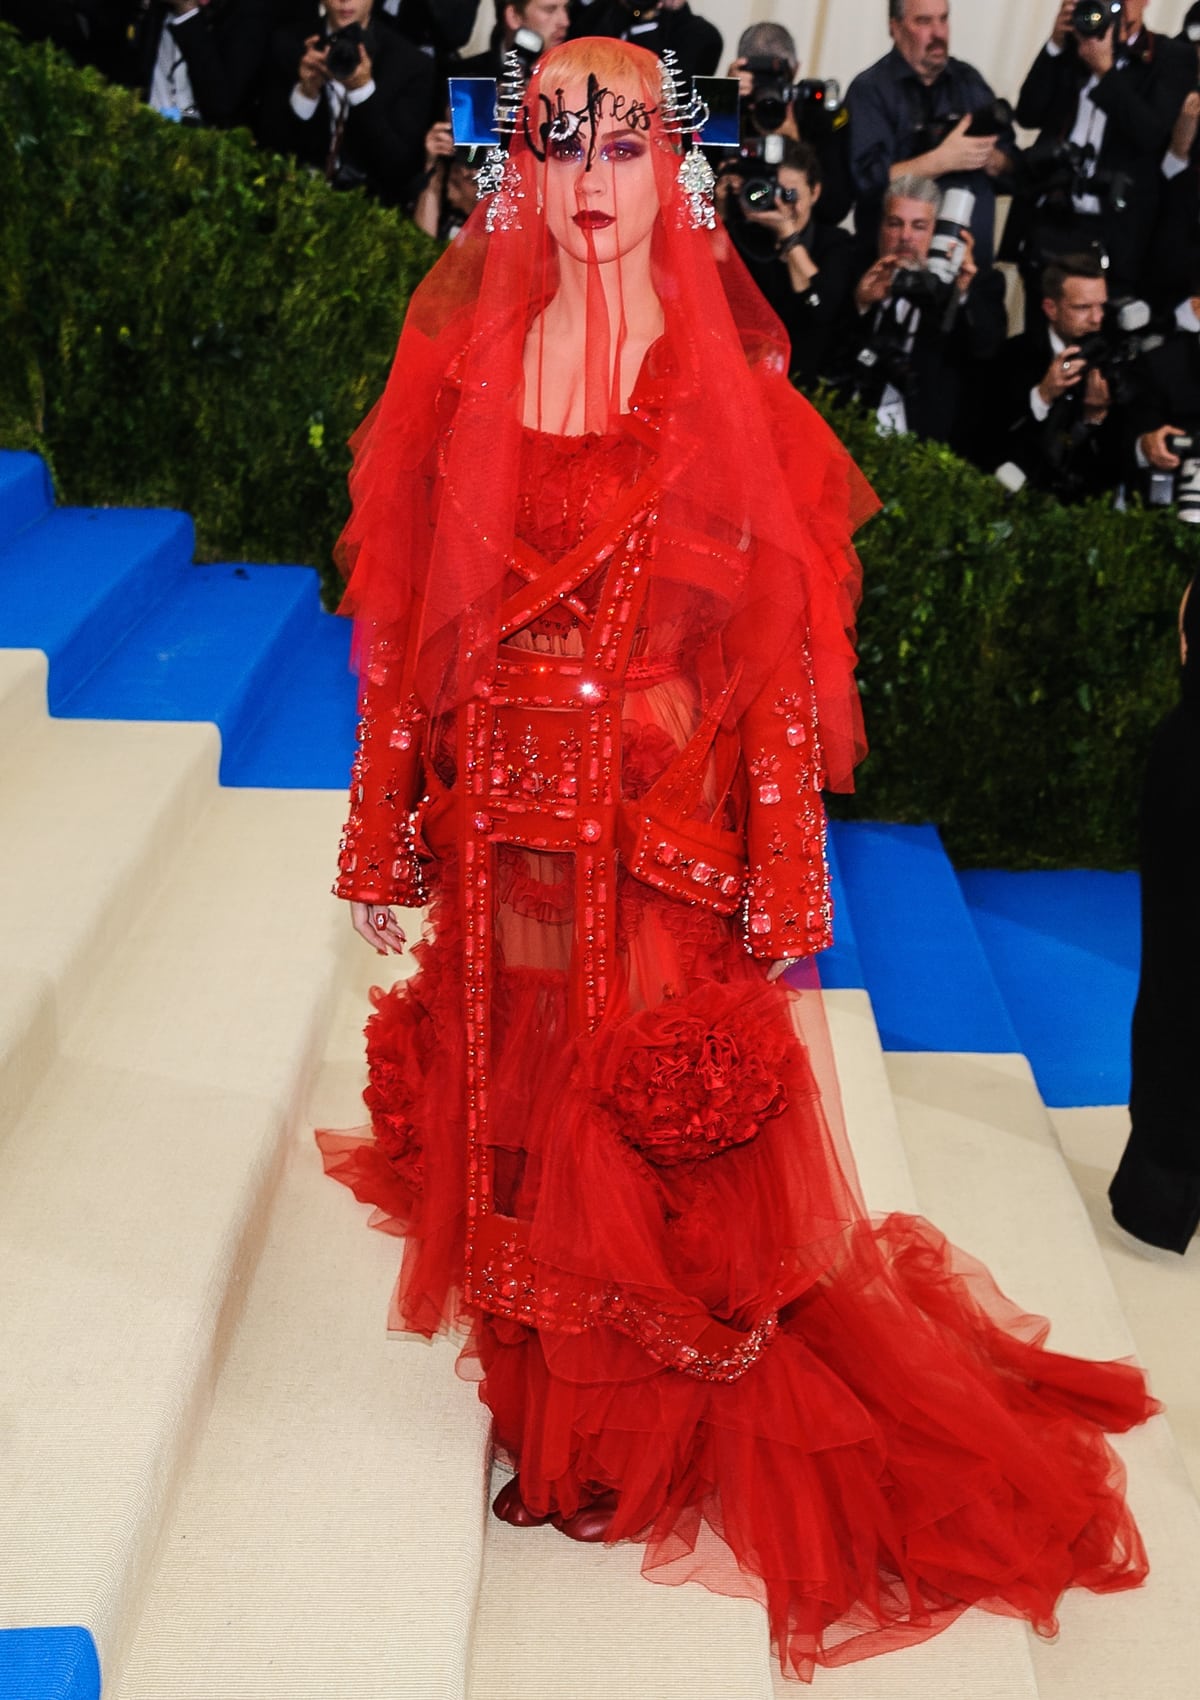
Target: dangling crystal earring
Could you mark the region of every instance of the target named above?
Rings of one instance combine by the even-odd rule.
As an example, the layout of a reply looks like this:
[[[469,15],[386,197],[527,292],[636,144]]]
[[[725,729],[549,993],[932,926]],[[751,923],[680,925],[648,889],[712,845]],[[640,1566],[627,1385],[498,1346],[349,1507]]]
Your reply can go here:
[[[505,56],[503,74],[497,89],[496,127],[500,140],[486,151],[484,163],[477,174],[477,194],[488,201],[485,218],[487,232],[521,230],[518,202],[524,198],[521,173],[509,156],[508,140],[515,131],[524,95],[524,69],[519,55],[514,51]]]
[[[707,159],[696,144],[696,132],[702,129],[709,116],[708,106],[695,89],[694,83],[689,87],[673,50],[665,49],[661,54],[661,91],[664,130],[681,140],[689,134],[693,144],[680,163],[677,179],[687,206],[687,224],[694,229],[715,229],[715,175]]]

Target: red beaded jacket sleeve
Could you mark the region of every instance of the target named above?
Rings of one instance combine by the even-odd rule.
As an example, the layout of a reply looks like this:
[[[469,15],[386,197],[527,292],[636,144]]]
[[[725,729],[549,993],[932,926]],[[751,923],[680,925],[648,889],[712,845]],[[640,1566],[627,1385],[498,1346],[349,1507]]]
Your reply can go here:
[[[749,868],[745,923],[747,947],[755,957],[774,960],[810,956],[832,943],[832,913],[825,839],[825,815],[821,794],[824,777],[811,668],[804,644],[795,646],[743,715],[741,735],[748,780],[746,843]]]
[[[390,632],[376,631],[362,660],[357,746],[351,774],[350,809],[340,847],[335,895],[350,900],[418,907],[426,901],[426,890],[416,846],[414,811],[422,789],[426,722],[408,686],[403,642]]]

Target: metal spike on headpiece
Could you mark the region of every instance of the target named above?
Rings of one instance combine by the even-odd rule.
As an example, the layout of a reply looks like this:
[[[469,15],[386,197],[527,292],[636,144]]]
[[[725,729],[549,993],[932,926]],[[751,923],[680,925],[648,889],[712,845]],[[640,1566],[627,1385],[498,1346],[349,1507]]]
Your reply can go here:
[[[709,108],[692,83],[683,75],[674,50],[666,49],[661,54],[661,91],[663,127],[667,133],[680,138],[691,137],[692,146],[681,162],[677,176],[681,192],[686,202],[688,222],[692,228],[715,229],[715,176],[711,166],[696,144],[695,137],[709,119]]]
[[[518,51],[511,50],[504,56],[501,75],[497,87],[497,103],[496,126],[500,136],[512,136],[517,128],[524,99],[528,68]]]
[[[700,130],[709,118],[708,106],[689,79],[683,73],[674,50],[668,48],[661,51],[661,97],[664,129],[670,134],[682,136]]]
[[[504,56],[502,74],[497,85],[496,112],[496,129],[499,139],[498,144],[488,149],[484,162],[477,175],[477,194],[488,201],[484,222],[488,232],[520,230],[518,201],[524,198],[520,172],[509,158],[508,141],[517,129],[524,99],[526,75],[526,66],[517,52],[511,51]]]

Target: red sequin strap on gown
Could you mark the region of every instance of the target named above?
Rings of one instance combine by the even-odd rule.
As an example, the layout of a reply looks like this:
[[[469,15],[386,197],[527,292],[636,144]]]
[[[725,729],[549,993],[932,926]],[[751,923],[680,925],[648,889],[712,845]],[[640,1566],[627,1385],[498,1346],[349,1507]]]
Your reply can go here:
[[[321,1134],[327,1169],[375,1207],[374,1225],[408,1237],[390,1323],[426,1333],[455,1322],[471,1327],[463,1369],[476,1377],[531,1510],[571,1512],[603,1489],[617,1495],[611,1537],[643,1541],[647,1576],[762,1599],[784,1670],[795,1676],[931,1636],[971,1605],[1022,1615],[1049,1634],[1063,1589],[1134,1586],[1146,1562],[1104,1431],[1128,1428],[1155,1408],[1135,1366],[1079,1362],[1044,1350],[1046,1324],[1013,1308],[983,1271],[915,1217],[868,1221],[813,1076],[821,1056],[797,1037],[796,1008],[814,1030],[812,1001],[769,983],[751,951],[777,952],[824,892],[819,814],[798,834],[795,807],[820,807],[803,668],[766,682],[740,721],[737,749],[705,737],[692,809],[659,863],[612,853],[620,828],[664,795],[678,800],[702,713],[702,632],[637,619],[619,666],[595,670],[616,575],[668,567],[679,543],[645,512],[656,447],[634,420],[626,433],[571,441],[526,434],[522,451],[521,560],[566,560],[591,538],[598,564],[510,636],[485,695],[432,722],[407,708],[388,657],[367,677],[365,743],[341,889],[365,896],[404,897],[415,842],[387,841],[405,785],[430,785],[422,825],[435,897],[415,977],[375,996],[369,1035],[371,1136]],[[695,862],[750,833],[774,904],[766,933]],[[398,854],[401,882],[374,876]]]

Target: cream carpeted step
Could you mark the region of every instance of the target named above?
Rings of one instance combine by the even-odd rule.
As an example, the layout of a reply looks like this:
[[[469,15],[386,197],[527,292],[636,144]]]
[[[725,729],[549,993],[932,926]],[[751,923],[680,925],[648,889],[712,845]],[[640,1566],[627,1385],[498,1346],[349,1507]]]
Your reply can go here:
[[[1134,1340],[1139,1360],[1148,1368],[1156,1392],[1167,1406],[1168,1419],[1195,1491],[1200,1495],[1200,1253],[1195,1244],[1184,1258],[1169,1252],[1140,1252],[1115,1230],[1106,1191],[1120,1160],[1129,1134],[1129,1114],[1126,1106],[1051,1110],[1051,1120],[1090,1218],[1094,1232]]]
[[[214,726],[56,721],[45,714],[45,657],[29,662],[28,652],[2,652],[0,713],[11,734],[0,742],[0,960],[4,965],[5,991],[0,997],[0,1104],[9,1127],[48,1063],[55,1040],[106,968],[144,902],[215,788],[219,740]]]
[[[48,676],[48,663],[44,653],[37,650],[0,649],[0,750],[6,749],[27,734],[33,724],[45,716],[47,711],[46,692]]]
[[[0,1150],[0,1238],[14,1298],[0,1307],[0,1430],[0,1607],[5,1625],[80,1624],[94,1633],[107,1669],[128,1625],[180,1464],[209,1405],[217,1361],[277,1176],[287,1131],[297,1125],[305,1082],[319,1056],[336,974],[339,906],[326,894],[342,804],[333,794],[216,791],[212,728],[58,724],[39,733],[39,759],[16,769],[22,789],[4,803],[29,824],[44,865],[73,878],[54,887],[60,899],[82,887],[78,923],[91,933],[86,951],[52,915],[46,949],[75,982],[69,989],[58,1057]],[[32,956],[39,938],[5,902],[4,927]],[[208,775],[208,808],[195,807],[193,768]],[[0,867],[11,877],[13,846],[0,838]]]
[[[400,1244],[388,1236],[365,1231],[366,1211],[323,1174],[309,1124],[345,1126],[362,1122],[362,1029],[370,981],[389,970],[357,944],[312,1102],[290,1140],[283,1179],[267,1221],[264,1245],[216,1391],[213,1409],[158,1552],[132,1649],[111,1690],[112,1700],[319,1700],[461,1700],[482,1546],[489,1425],[472,1388],[456,1378],[453,1343],[387,1338],[384,1322]]]
[[[1004,1290],[1020,1304],[1053,1318],[1052,1347],[1100,1359],[1131,1355],[1136,1348],[1082,1202],[1076,1190],[1024,1057],[892,1054],[887,1061],[921,1209],[955,1241],[987,1264]],[[1104,1597],[1074,1591],[1062,1602],[1060,1638],[1053,1644],[1030,1637],[1040,1700],[1119,1700],[1144,1693],[1158,1700],[1193,1700],[1200,1660],[1200,1510],[1165,1416],[1115,1443],[1128,1470],[1130,1499],[1149,1549],[1153,1574],[1143,1590]]]
[[[607,1700],[616,1695],[646,1700],[751,1700],[804,1693],[795,1683],[784,1683],[768,1647],[765,1613],[754,1602],[710,1595],[698,1587],[664,1587],[640,1576],[640,1547],[602,1549],[571,1546],[552,1529],[513,1530],[491,1518],[487,1525],[484,1568],[472,1660],[471,1700]],[[818,1671],[815,1690],[856,1700],[928,1700],[931,1695],[974,1700],[1035,1700],[1037,1692],[1024,1631],[1014,1622],[972,1613],[929,1645],[833,1671]],[[824,998],[847,1126],[864,1194],[873,1211],[912,1210],[915,1201],[869,997],[862,991],[833,991]]]

